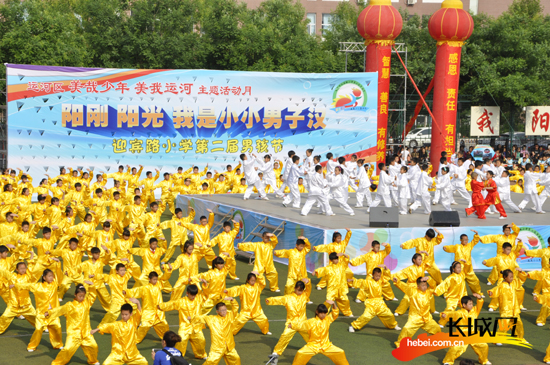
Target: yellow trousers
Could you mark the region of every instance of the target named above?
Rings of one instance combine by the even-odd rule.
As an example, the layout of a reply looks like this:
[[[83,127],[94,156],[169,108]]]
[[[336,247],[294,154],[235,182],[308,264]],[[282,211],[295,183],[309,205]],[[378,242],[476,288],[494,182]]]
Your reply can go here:
[[[169,326],[165,320],[164,321],[158,322],[154,324],[152,326],[159,337],[161,340],[167,331],[169,331]],[[137,332],[137,343],[141,343],[147,334],[151,327],[151,326],[141,324]]]
[[[120,355],[112,353],[111,353],[103,363],[103,365],[120,365],[124,364],[133,365],[148,365],[148,361],[141,354],[132,358],[128,358],[124,353],[124,355]]]
[[[5,288],[1,288],[0,291],[0,296],[4,301],[7,304],[9,300],[10,294],[9,290]]]
[[[205,348],[206,344],[204,336],[202,331],[195,333],[190,334],[180,329],[179,334],[182,339],[182,341],[176,344],[176,348],[181,352],[184,357],[187,347],[187,343],[190,342],[195,358],[200,359],[204,359],[207,355]]]
[[[481,295],[481,291],[480,282],[479,280],[472,269],[470,271],[465,273],[465,279],[472,293],[476,293]]]
[[[204,256],[206,262],[208,267],[212,267],[212,262],[216,257],[216,255],[212,248],[207,248],[205,253]],[[225,262],[225,257],[224,260]]]
[[[523,308],[523,302],[525,294],[525,290],[522,286],[520,288],[516,290],[517,299],[520,305],[520,308]],[[489,306],[489,308],[491,308],[495,310],[499,307],[499,302],[498,297],[494,297],[493,299],[492,297]],[[502,278],[497,281],[497,283],[495,287],[503,281],[503,279]]]
[[[431,277],[435,280],[437,285],[438,285],[442,282],[442,278],[441,273],[439,269],[433,261],[427,269],[427,271]]]
[[[70,288],[72,283],[79,284],[79,283],[83,283],[84,279],[84,278],[81,274],[78,278],[74,278],[71,276],[63,275],[63,278],[58,288],[58,298],[62,300],[65,294]]]
[[[449,320],[448,315],[457,308],[459,303],[460,299],[456,298],[447,298],[446,301],[446,307],[444,311],[442,312],[446,314],[446,318],[440,317],[439,324],[445,326],[445,325],[448,321]]]
[[[443,361],[444,365],[446,363],[453,364],[456,360],[458,358],[467,350],[468,344],[463,346],[454,346],[449,349]],[[489,351],[488,345],[484,343],[478,344],[472,344],[470,345],[474,351],[478,356],[478,360],[480,364],[485,365],[488,361],[488,349]]]
[[[37,313],[35,325],[35,330],[27,347],[28,350],[35,350],[40,343],[44,330],[48,328],[49,334],[50,342],[53,348],[56,349],[63,347],[61,328],[59,317],[52,320],[45,318],[43,313]]]
[[[110,307],[111,297],[109,292],[105,286],[101,285],[98,289],[91,287],[89,289],[90,292],[94,292],[99,300],[102,307],[105,311],[109,311]],[[95,303],[95,298],[94,301]]]
[[[515,336],[520,339],[524,339],[524,327],[521,319],[519,315],[517,315],[517,320],[515,332]],[[506,332],[508,331],[508,327],[512,325],[512,321],[510,320],[499,320],[499,331],[502,332]],[[501,317],[512,317],[508,315],[505,315],[501,313]]]
[[[494,285],[498,282],[499,278],[499,273],[496,267],[497,266],[493,266],[492,270],[488,278],[488,282],[489,282],[493,285]]]
[[[273,351],[273,352],[279,354],[277,355],[282,355],[284,351],[294,336],[297,332],[297,331],[287,327],[290,322],[286,321],[285,324],[285,329],[281,335]],[[298,332],[306,342],[306,344],[309,340],[309,334],[306,332]]]
[[[268,281],[269,281],[270,289],[273,293],[274,292],[277,290],[279,290],[278,283],[278,273],[274,268],[274,270],[270,272],[266,272],[265,275]],[[260,273],[260,275],[263,275],[263,273]]]
[[[182,254],[184,250],[184,244],[173,244],[171,243],[168,249],[165,254],[164,259],[163,257],[162,261],[167,262],[169,261],[175,252],[176,248],[177,247],[179,246],[181,250]]]
[[[293,365],[307,365],[309,360],[315,355],[320,353],[326,356],[331,360],[337,365],[349,365],[349,364],[346,358],[344,350],[341,349],[333,345],[326,349],[320,350],[316,350],[310,347],[307,344],[299,350],[296,355],[292,364]]]
[[[328,288],[327,293],[326,300],[335,301],[342,312],[345,316],[352,316],[353,314],[350,308],[350,302],[347,294],[342,288],[335,290],[337,289]],[[328,309],[329,304],[325,303]]]
[[[233,255],[227,256],[223,255],[221,256],[224,260],[226,266],[228,270],[228,274],[231,280],[232,278],[233,280],[237,278],[236,271],[236,261]]]
[[[407,322],[403,328],[398,338],[398,339],[395,343],[396,347],[399,347],[402,339],[408,337],[412,338],[414,335],[420,328],[433,335],[434,334],[441,332],[441,329],[435,320],[434,321],[432,317],[428,322],[426,322],[420,318],[415,318],[410,316]]]
[[[287,278],[287,279],[284,292],[286,296],[287,295],[294,293],[296,283],[302,279]],[[305,289],[308,300],[308,302],[311,295],[312,288],[311,281],[310,279],[309,282],[305,285]]]
[[[268,319],[263,312],[263,311],[256,315],[257,316],[252,316],[248,313],[244,313],[242,312],[235,318],[233,326],[233,335],[236,335],[249,320],[253,320],[258,326],[263,334],[269,333],[269,323]]]
[[[387,270],[385,270],[383,275],[384,275],[385,280],[383,285],[382,286],[382,294],[384,299],[390,301],[388,300],[393,300],[395,297],[390,283],[391,281],[391,273]],[[357,299],[363,302],[367,299],[367,295],[365,290],[361,288],[357,295],[356,299]]]
[[[542,283],[539,279],[536,284],[534,288],[533,293],[538,295],[538,293],[539,295],[542,289]]]
[[[536,322],[537,324],[542,323],[540,324],[545,324],[547,319],[550,315],[550,308],[547,306],[543,305],[540,310],[538,317],[537,316]],[[0,319],[1,321],[1,317]]]
[[[543,360],[543,362],[549,362],[550,360],[550,343],[546,350],[546,354]]]
[[[98,362],[97,356],[98,354],[98,346],[94,338],[90,333],[85,338],[79,337],[68,335],[66,339],[64,348],[58,353],[57,357],[53,360],[52,365],[64,365],[69,363],[71,359],[80,346],[88,360],[88,364],[94,364]]]
[[[226,365],[241,365],[241,360],[235,348],[234,350],[221,352],[222,351],[214,351],[216,352],[211,351],[208,355],[208,359],[204,363],[203,365],[217,365],[223,357]]]
[[[28,322],[34,327],[36,327],[36,315],[35,308],[31,305],[24,308],[20,307],[16,308],[8,306],[0,318],[0,334],[4,333],[12,322],[14,318],[23,315]]]
[[[378,317],[386,328],[393,329],[398,325],[393,314],[383,301],[382,299],[378,299],[374,300],[367,300],[365,304],[365,310],[363,314],[357,319],[350,324],[357,330],[359,330],[371,321],[374,317]]]

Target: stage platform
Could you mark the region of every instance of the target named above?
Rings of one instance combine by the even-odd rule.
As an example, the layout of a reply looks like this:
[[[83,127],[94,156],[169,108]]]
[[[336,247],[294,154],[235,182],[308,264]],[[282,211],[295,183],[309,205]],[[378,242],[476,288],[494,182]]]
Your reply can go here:
[[[392,252],[386,257],[385,264],[392,271],[400,270],[410,265],[414,250],[401,250],[400,245],[407,240],[424,236],[427,229],[429,217],[421,212],[399,216],[399,228],[369,228],[369,215],[366,208],[355,208],[355,216],[348,215],[339,207],[332,204],[335,215],[330,217],[316,214],[317,209],[315,206],[307,217],[301,216],[298,209],[284,207],[281,200],[269,194],[270,201],[252,199],[244,201],[241,194],[226,194],[222,195],[179,195],[175,204],[188,214],[190,206],[194,208],[196,212],[194,223],[199,223],[200,216],[208,216],[207,208],[215,212],[215,223],[211,231],[211,238],[221,232],[223,221],[235,220],[241,224],[240,232],[235,240],[236,247],[239,242],[259,241],[263,232],[272,232],[278,236],[278,244],[276,250],[294,248],[297,237],[306,236],[314,247],[332,242],[333,233],[338,230],[344,238],[348,227],[352,233],[346,251],[351,259],[371,251],[372,240],[390,244]],[[456,197],[457,205],[451,206],[459,212],[461,223],[460,227],[437,227],[444,237],[442,243],[434,248],[436,265],[442,270],[446,270],[454,260],[454,255],[444,251],[442,246],[459,244],[461,235],[466,234],[471,241],[474,237],[472,230],[478,231],[480,236],[498,234],[502,234],[502,225],[514,223],[520,228],[519,237],[524,244],[524,249],[548,248],[547,240],[550,235],[549,215],[537,214],[528,207],[525,213],[510,213],[508,219],[500,221],[498,214],[488,215],[486,221],[475,218],[466,218],[464,210],[467,206],[462,198]],[[483,244],[479,243],[472,252],[472,261],[474,270],[488,270],[481,264],[483,260],[496,256],[496,243]],[[311,251],[306,258],[307,271],[313,272],[316,268],[327,265],[327,255]],[[522,252],[517,261],[524,270],[540,269],[540,259],[526,257]],[[365,265],[352,268],[355,274],[365,275]],[[523,197],[513,193],[512,201],[519,203]],[[355,194],[350,194],[349,204],[355,206]],[[286,259],[274,257],[276,261],[286,264]],[[432,206],[432,210],[442,210],[441,205]],[[247,256],[251,254],[237,251],[237,253]],[[305,193],[301,202],[305,203]],[[548,207],[550,215],[550,202]]]
[[[274,194],[268,194],[270,201],[251,199],[244,201],[241,194],[197,195],[192,196],[194,198],[240,209],[245,209],[249,211],[284,220],[288,220],[324,229],[341,229],[345,227],[352,229],[358,229],[369,228],[369,215],[367,211],[367,207],[359,208],[354,207],[356,203],[355,193],[351,193],[348,203],[355,212],[355,216],[349,216],[335,201],[331,201],[331,207],[336,215],[330,217],[316,214],[318,209],[314,206],[307,216],[302,216],[299,209],[289,207],[285,208],[282,204],[282,199],[275,198]],[[515,223],[522,226],[537,225],[546,225],[550,220],[550,199],[544,204],[549,214],[536,214],[531,208],[531,203],[523,213],[514,213],[507,209],[508,220],[499,220],[499,214],[487,215],[487,219],[482,220],[473,215],[466,217],[465,210],[467,205],[465,200],[457,195],[455,197],[457,204],[450,207],[459,212],[461,226],[501,226],[506,223]],[[399,228],[428,227],[429,215],[425,215],[422,208],[418,208],[413,214],[399,215]],[[512,193],[512,199],[518,206],[523,198],[522,194]],[[442,205],[432,205],[432,211],[443,210]],[[302,194],[302,207],[307,198],[307,194]]]

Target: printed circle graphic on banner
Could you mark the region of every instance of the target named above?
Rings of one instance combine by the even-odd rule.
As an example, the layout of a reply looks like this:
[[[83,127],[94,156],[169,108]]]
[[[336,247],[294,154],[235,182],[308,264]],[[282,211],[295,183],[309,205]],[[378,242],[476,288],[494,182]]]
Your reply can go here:
[[[389,236],[388,231],[385,229],[377,229],[374,233],[374,239],[379,241],[380,243],[389,242],[387,241]]]
[[[398,263],[398,259],[391,253],[384,259],[384,263],[386,266],[390,271],[395,269],[397,267]]]
[[[527,227],[521,227],[518,235],[518,239],[520,239],[523,243],[523,247],[521,251],[520,250],[519,260],[528,260],[532,258],[525,256],[525,250],[533,250],[537,249],[546,248],[547,245],[544,239],[539,232],[534,229]]]
[[[374,233],[373,233],[368,232],[360,237],[358,247],[360,247],[361,254],[366,254],[372,250],[371,243],[374,239]]]
[[[476,145],[476,146],[472,152],[472,155],[476,161],[479,160],[483,160],[486,158],[491,158],[493,157],[495,153],[492,147],[488,145]]]
[[[236,237],[235,238],[235,242],[242,242],[242,241],[245,237],[245,222],[241,211],[236,211],[233,215],[232,219],[239,223],[240,226],[239,231]]]
[[[348,80],[341,83],[336,87],[332,97],[333,99],[332,108],[336,113],[347,110],[352,110],[367,111],[367,94],[366,90],[361,83],[353,80]]]
[[[312,86],[310,81],[305,81],[303,85],[304,89],[308,89],[312,87],[310,86]]]

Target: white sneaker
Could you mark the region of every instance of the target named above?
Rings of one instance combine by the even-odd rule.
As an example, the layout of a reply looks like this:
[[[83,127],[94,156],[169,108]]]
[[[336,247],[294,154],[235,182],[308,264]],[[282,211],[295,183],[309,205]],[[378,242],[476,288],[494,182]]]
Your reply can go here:
[[[348,215],[352,216],[355,216],[355,213],[351,213]]]
[[[432,201],[432,205],[436,205],[438,204],[434,201],[433,203]]]
[[[502,346],[502,343],[496,343],[496,346]]]
[[[355,205],[356,208],[361,208],[364,206],[360,205]]]
[[[346,317],[353,318],[354,318],[353,314],[352,314]]]
[[[287,205],[287,204],[283,202],[282,204],[286,209]]]
[[[357,303],[361,303],[361,300],[357,299],[354,301]]]
[[[439,314],[439,312],[438,311],[434,311],[433,314]]]
[[[398,326],[397,326],[393,329],[396,330],[401,330],[402,328]]]
[[[317,285],[316,290],[322,290],[322,288],[318,286]]]
[[[59,302],[62,302],[64,300],[60,298],[59,300],[58,298]]]
[[[492,363],[488,361],[483,365],[492,365]]]
[[[396,311],[394,314],[395,317],[398,317],[399,315]]]
[[[299,214],[302,216],[307,216],[307,214],[301,213]],[[322,214],[322,213],[321,212],[321,214]]]
[[[268,197],[265,197],[261,199],[264,200],[269,201],[269,198]]]
[[[443,325],[439,324],[439,327],[443,329],[445,327]]]
[[[97,362],[92,365],[100,365],[100,362]]]
[[[487,284],[488,286],[492,286],[492,283],[488,281]]]
[[[537,212],[537,214],[546,214],[546,212],[544,211],[539,211],[541,212]]]
[[[542,327],[545,325],[541,323],[536,323],[537,326]]]
[[[501,220],[507,219],[507,217],[501,216],[498,218]]]
[[[278,289],[273,292],[275,292],[279,293],[280,291],[280,289]]]
[[[202,358],[202,360],[207,360],[208,358],[208,356],[204,356],[206,357]]]
[[[236,281],[241,279],[237,277],[234,279]]]
[[[47,328],[43,331],[46,333],[49,333],[49,330]]]
[[[266,335],[272,335],[272,333],[271,332],[267,332]]]
[[[58,349],[59,350],[63,350],[64,347],[63,346]]]
[[[488,311],[490,312],[494,312],[494,309],[493,308],[489,308]]]
[[[458,205],[458,203],[456,202],[452,202],[451,205]]]
[[[393,301],[397,301],[399,300],[395,297],[391,300]]]
[[[16,317],[21,320],[25,320],[25,317],[21,315],[21,316]]]
[[[36,350],[32,349],[27,349],[28,352],[33,352]]]
[[[310,305],[314,303],[312,301],[308,301],[308,302],[306,303]]]
[[[523,311],[527,311],[527,308],[523,307],[521,307],[520,310]]]
[[[355,332],[355,328],[354,330],[353,326],[349,326],[348,331],[348,332],[353,333]]]

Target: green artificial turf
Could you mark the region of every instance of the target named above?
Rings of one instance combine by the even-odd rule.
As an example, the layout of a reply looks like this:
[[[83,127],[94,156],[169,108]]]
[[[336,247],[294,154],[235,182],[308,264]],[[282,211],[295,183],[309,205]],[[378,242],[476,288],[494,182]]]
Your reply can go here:
[[[331,325],[330,338],[334,345],[344,349],[350,365],[369,364],[396,364],[401,363],[392,356],[392,350],[400,332],[386,329],[376,317],[366,327],[355,333],[349,333],[348,328],[353,319],[341,317]],[[524,304],[528,311],[521,313],[527,339],[533,346],[533,350],[511,345],[500,347],[489,345],[489,360],[495,365],[510,365],[541,364],[550,340],[549,326],[539,327],[534,323],[541,306],[532,299],[531,293],[536,283],[528,279],[524,286],[526,290]],[[284,328],[286,312],[283,306],[268,306],[262,301],[264,311],[270,322],[271,336],[262,335],[256,323],[248,322],[235,338],[237,351],[240,355],[243,365],[256,365],[265,364]],[[34,330],[27,321],[15,319],[8,330],[0,336],[0,364],[31,364],[35,365],[50,364],[59,351],[53,350],[49,342],[48,334],[44,333],[42,341],[35,352],[27,353],[26,347]],[[151,350],[161,348],[161,342],[152,328],[144,341],[137,347],[152,365]],[[305,343],[300,335],[296,335],[279,360],[279,364],[291,364],[296,353]],[[238,281],[227,279],[227,287],[244,284],[247,273],[253,270],[246,258],[239,258],[237,264]],[[111,336],[97,333],[95,337],[99,347],[99,361],[103,362],[111,351]],[[441,364],[447,350],[440,350],[410,361],[409,364]],[[486,292],[489,288],[486,284],[488,273],[478,273],[483,291],[487,296],[482,313],[482,317],[497,317],[499,312],[487,312],[489,299]],[[308,306],[308,318],[313,317],[316,306],[325,300],[326,290],[317,291],[314,286],[311,298],[314,304]],[[97,299],[90,313],[92,328],[97,326],[105,314]],[[363,314],[364,305],[353,302],[359,290],[351,288],[349,296],[354,317]],[[178,312],[167,312],[166,317],[171,329],[177,332],[178,326]],[[286,280],[287,266],[280,264],[275,264],[279,274],[279,284],[282,290]],[[86,364],[87,360],[80,348],[71,360],[70,364]],[[322,355],[317,355],[310,360],[310,365],[333,364],[330,360]],[[204,364],[203,360],[194,359],[189,343],[185,357],[193,364]],[[460,359],[471,359],[477,363],[477,357],[470,347]],[[445,306],[444,298],[436,297],[436,309],[443,312]],[[210,333],[208,327],[204,331],[207,352],[210,347]],[[73,285],[66,295],[62,304],[72,300],[74,292]],[[262,299],[283,294],[271,292],[266,288],[262,295]],[[407,315],[397,317],[398,326],[403,327],[407,319]],[[386,302],[393,313],[400,302]],[[392,289],[400,300],[404,294],[393,285]],[[203,259],[200,264],[200,271],[205,271],[207,267]],[[5,310],[5,302],[0,302],[0,313]],[[65,318],[61,317],[63,332],[66,328]],[[176,273],[170,280],[173,285],[177,279]],[[164,300],[169,301],[169,294],[164,294]],[[172,261],[180,254],[178,248]],[[169,240],[169,231],[165,231],[165,235]],[[313,277],[313,285],[319,280]],[[434,314],[434,319],[438,320],[439,316]],[[169,215],[165,215],[162,219],[168,219]],[[133,284],[133,279],[129,283],[130,288]],[[416,336],[424,331],[420,330]]]

